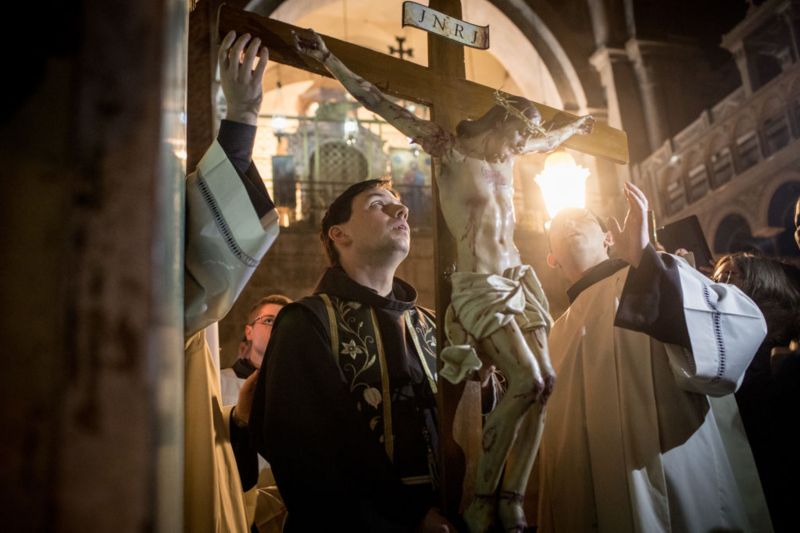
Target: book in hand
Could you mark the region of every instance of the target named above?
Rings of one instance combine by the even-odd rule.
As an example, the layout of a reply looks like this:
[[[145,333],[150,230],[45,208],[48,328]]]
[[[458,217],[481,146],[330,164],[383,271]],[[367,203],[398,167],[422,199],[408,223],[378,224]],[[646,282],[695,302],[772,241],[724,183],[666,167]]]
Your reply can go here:
[[[692,215],[666,225],[657,230],[657,238],[659,243],[664,247],[667,252],[672,253],[681,248],[685,249],[693,254],[695,261],[695,265],[699,268],[714,265],[714,259],[704,235],[698,219],[696,215]]]

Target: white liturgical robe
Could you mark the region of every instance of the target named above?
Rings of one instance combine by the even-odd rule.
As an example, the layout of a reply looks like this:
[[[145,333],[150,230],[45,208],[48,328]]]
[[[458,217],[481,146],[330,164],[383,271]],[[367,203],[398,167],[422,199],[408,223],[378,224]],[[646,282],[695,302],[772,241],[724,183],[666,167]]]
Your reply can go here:
[[[187,181],[186,192],[187,213],[186,236],[185,328],[187,333],[185,349],[184,530],[194,533],[246,532],[250,528],[245,513],[244,494],[234,450],[231,444],[231,406],[222,407],[218,366],[209,349],[203,328],[221,319],[229,310],[264,255],[276,238],[279,230],[276,212],[272,209],[259,219],[242,180],[220,144],[215,141]],[[253,465],[257,459],[253,450]]]
[[[611,533],[677,531],[772,531],[769,515],[733,395],[767,330],[757,306],[735,287],[711,282],[679,258],[658,254],[649,246],[637,270],[619,261],[608,261],[592,269],[572,289],[572,304],[550,331],[550,352],[558,378],[549,404],[541,452],[540,531],[574,532],[599,531]]]

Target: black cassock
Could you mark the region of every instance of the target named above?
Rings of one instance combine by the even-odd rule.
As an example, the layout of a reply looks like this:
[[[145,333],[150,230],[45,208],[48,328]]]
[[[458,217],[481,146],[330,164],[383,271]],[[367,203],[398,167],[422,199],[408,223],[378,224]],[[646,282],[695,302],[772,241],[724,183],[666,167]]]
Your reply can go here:
[[[430,382],[435,382],[435,361],[423,366],[407,316],[424,311],[415,306],[416,290],[396,278],[391,296],[385,298],[352,280],[340,267],[327,269],[314,294],[324,293],[336,301],[348,302],[373,317],[382,344],[388,377],[391,412],[392,458],[366,411],[380,403],[381,383],[361,383],[354,396],[351,368],[344,368],[338,357],[347,362],[347,354],[332,354],[330,328],[323,299],[316,295],[283,308],[277,318],[258,381],[250,424],[251,432],[260,453],[269,461],[288,510],[287,531],[328,530],[339,527],[347,531],[404,531],[416,529],[427,510],[438,502],[431,481],[432,450],[437,450],[435,399]],[[430,357],[435,351],[435,329],[424,347]],[[369,388],[373,394],[364,393],[365,402],[354,400]],[[424,312],[428,324],[432,324],[429,312]],[[348,344],[341,339],[336,339],[339,346]]]

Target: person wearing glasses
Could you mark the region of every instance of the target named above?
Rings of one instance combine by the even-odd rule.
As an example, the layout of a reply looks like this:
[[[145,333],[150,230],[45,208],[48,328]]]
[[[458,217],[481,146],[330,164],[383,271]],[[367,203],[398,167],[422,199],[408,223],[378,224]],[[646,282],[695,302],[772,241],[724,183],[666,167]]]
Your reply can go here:
[[[649,243],[646,196],[635,186],[627,182],[624,191],[629,210],[622,228],[614,218],[607,219],[608,229],[594,214],[582,209],[563,210],[551,223],[549,265],[560,270],[572,285],[567,292],[571,306],[555,323],[549,335],[551,357],[559,379],[550,398],[541,451],[539,531],[771,531],[770,518],[733,395],[766,332],[764,318],[755,304],[736,287],[714,283],[677,256],[657,252]]]
[[[235,406],[232,411],[232,420],[241,428],[247,427],[252,403],[252,393],[272,331],[272,327],[280,310],[292,301],[287,297],[276,293],[262,298],[253,305],[248,313],[238,357],[232,366],[221,370],[220,377],[223,406]],[[258,481],[256,485],[245,492],[244,497],[248,523],[255,529],[261,532],[281,532],[286,513],[285,506],[277,488],[269,465],[263,458],[258,457]]]
[[[239,356],[231,367],[222,370],[220,375],[223,405],[237,405],[242,384],[248,377],[260,368],[272,331],[272,327],[278,314],[283,307],[291,303],[291,299],[282,295],[274,294],[262,298],[252,306],[247,316],[247,322],[244,327]],[[241,417],[241,413],[234,412],[237,418]],[[247,421],[243,417],[242,422]]]

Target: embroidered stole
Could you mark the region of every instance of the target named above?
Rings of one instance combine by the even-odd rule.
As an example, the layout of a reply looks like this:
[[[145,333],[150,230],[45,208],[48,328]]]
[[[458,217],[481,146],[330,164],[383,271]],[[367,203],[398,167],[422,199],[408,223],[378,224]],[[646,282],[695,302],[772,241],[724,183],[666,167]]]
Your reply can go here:
[[[360,302],[350,301],[325,294],[319,294],[325,306],[329,322],[331,349],[341,375],[348,388],[357,410],[365,417],[371,431],[383,446],[390,460],[394,460],[394,442],[392,424],[391,388],[386,358],[376,314],[373,308]],[[436,333],[434,319],[415,307],[404,312],[404,321],[431,390],[435,394],[437,390],[435,374],[436,366]]]

